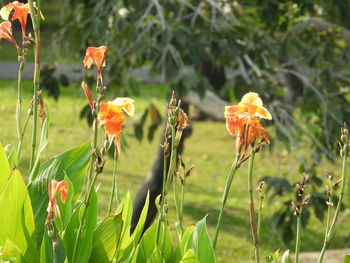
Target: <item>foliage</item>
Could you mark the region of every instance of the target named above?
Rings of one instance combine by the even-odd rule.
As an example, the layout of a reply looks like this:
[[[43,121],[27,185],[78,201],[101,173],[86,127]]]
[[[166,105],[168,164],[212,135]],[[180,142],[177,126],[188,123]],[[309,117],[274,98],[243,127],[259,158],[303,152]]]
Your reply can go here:
[[[257,1],[253,0],[242,2],[192,0],[142,1],[136,0],[116,1],[91,1],[70,1],[71,11],[66,14],[61,43],[63,47],[72,45],[82,50],[87,45],[98,45],[105,42],[110,48],[109,53],[114,59],[108,64],[109,82],[122,94],[136,94],[143,92],[138,88],[140,81],[133,73],[135,69],[149,65],[151,75],[161,75],[168,87],[177,91],[182,95],[193,89],[203,96],[206,90],[215,90],[223,97],[235,101],[248,90],[258,91],[270,106],[277,129],[277,136],[286,142],[287,149],[295,149],[304,135],[313,140],[313,147],[323,155],[333,159],[335,146],[332,142],[331,135],[349,114],[347,94],[349,77],[347,39],[349,22],[345,15],[350,6],[345,0],[333,4],[323,1],[279,1],[271,0]]]

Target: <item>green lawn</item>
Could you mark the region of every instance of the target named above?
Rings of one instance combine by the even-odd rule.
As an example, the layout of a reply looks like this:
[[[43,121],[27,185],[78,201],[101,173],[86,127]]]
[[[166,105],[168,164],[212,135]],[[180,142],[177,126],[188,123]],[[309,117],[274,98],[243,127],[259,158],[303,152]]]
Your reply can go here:
[[[235,140],[227,133],[224,122],[192,122],[193,134],[187,141],[183,157],[186,163],[195,165],[194,171],[188,181],[186,194],[185,217],[186,225],[195,223],[208,213],[209,234],[213,235],[227,173],[230,167],[235,151]],[[246,171],[246,163],[238,172],[231,191],[223,221],[223,228],[219,238],[217,254],[218,262],[247,262],[252,252],[251,238],[249,224]],[[49,143],[42,157],[43,160],[90,140],[91,131],[85,120],[79,120],[79,112],[86,103],[78,84],[73,84],[69,87],[62,90],[63,95],[58,103],[49,97],[46,101],[51,113],[51,127],[49,137]],[[140,144],[133,136],[133,120],[128,118],[124,132],[127,138],[128,149],[121,155],[118,166],[118,180],[122,193],[129,191],[133,197],[150,169],[159,144],[160,128],[152,143],[145,140]],[[297,162],[284,151],[282,145],[277,142],[273,154],[266,149],[256,156],[256,162],[255,177],[257,182],[259,178],[266,175],[287,176],[291,182],[296,182],[299,178]],[[15,125],[16,81],[0,81],[0,94],[2,101],[0,108],[1,133],[0,140],[3,145],[10,144],[16,144],[17,140]],[[265,204],[264,212],[262,247],[261,255],[266,255],[279,248],[285,249],[279,231],[272,227],[270,215],[282,205],[282,201],[276,197],[271,204],[267,198]],[[315,250],[320,249],[323,238],[324,226],[312,215],[311,221],[302,234],[303,242],[301,246],[302,251]],[[139,118],[144,109],[151,101],[163,112],[165,108],[165,98],[158,94],[150,87],[144,87],[143,93],[148,95],[135,99],[136,115],[135,119]],[[108,160],[104,173],[100,177],[100,216],[105,215],[108,204],[109,193],[111,185],[112,160]],[[350,223],[348,218],[332,243],[332,247],[340,247],[349,246],[350,228]],[[29,156],[29,133],[27,133],[24,143],[23,161],[19,168],[26,176]],[[24,106],[29,104],[31,89],[31,82],[24,82]],[[341,168],[333,164],[324,163],[317,168],[320,173],[328,169],[333,169],[338,175]],[[171,202],[170,218],[174,219],[174,208]],[[294,244],[289,247],[294,251]],[[346,198],[350,197],[348,190]],[[175,220],[170,220],[172,226]]]

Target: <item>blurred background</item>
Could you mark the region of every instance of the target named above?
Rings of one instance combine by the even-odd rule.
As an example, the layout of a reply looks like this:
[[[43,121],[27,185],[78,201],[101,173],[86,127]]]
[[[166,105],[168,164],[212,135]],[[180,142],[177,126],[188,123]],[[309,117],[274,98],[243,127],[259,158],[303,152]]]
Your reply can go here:
[[[191,119],[191,128],[183,141],[182,156],[187,166],[194,164],[195,168],[188,182],[185,198],[185,222],[192,225],[208,213],[209,232],[213,234],[226,177],[235,153],[235,140],[226,130],[223,113],[225,105],[236,104],[247,91],[258,92],[274,119],[265,123],[272,144],[256,156],[255,185],[263,179],[267,183],[263,219],[262,256],[279,249],[294,248],[296,222],[290,203],[295,197],[295,183],[299,181],[303,172],[311,174],[307,191],[313,195],[310,205],[303,214],[302,251],[320,251],[325,229],[327,171],[331,169],[339,178],[340,168],[337,145],[342,123],[350,120],[349,94],[350,86],[350,2],[346,0],[301,0],[297,1],[257,0],[236,1],[224,0],[60,0],[41,0],[45,19],[42,23],[42,69],[41,84],[51,116],[51,126],[48,145],[43,156],[43,160],[90,140],[91,132],[88,104],[80,87],[81,80],[86,80],[93,88],[95,72],[83,69],[82,62],[86,47],[105,45],[109,48],[104,75],[108,89],[107,100],[120,96],[128,96],[135,99],[136,115],[134,119],[127,119],[123,135],[123,152],[118,164],[119,189],[124,195],[128,190],[137,200],[139,190],[147,178],[156,178],[155,166],[163,129],[167,101],[172,90],[176,91]],[[223,230],[218,243],[218,262],[247,262],[252,251],[249,221],[246,169],[244,164],[236,176],[225,213]],[[17,143],[15,119],[17,65],[17,54],[14,47],[2,40],[0,44],[0,122],[1,128],[0,141],[4,145]],[[104,216],[107,211],[113,164],[111,157],[104,172],[100,177],[100,216]],[[350,246],[350,225],[349,212],[344,209],[342,226],[331,244],[331,248],[345,248]],[[33,51],[30,50],[24,76],[24,105],[29,105],[32,93]],[[23,160],[20,169],[25,176],[29,163],[29,133],[25,137]],[[344,205],[350,206],[350,191],[348,186]],[[156,186],[154,180],[149,180],[146,185]],[[15,37],[20,40],[19,24]],[[170,208],[170,215],[175,218],[175,210]],[[0,0],[1,6],[9,2]]]

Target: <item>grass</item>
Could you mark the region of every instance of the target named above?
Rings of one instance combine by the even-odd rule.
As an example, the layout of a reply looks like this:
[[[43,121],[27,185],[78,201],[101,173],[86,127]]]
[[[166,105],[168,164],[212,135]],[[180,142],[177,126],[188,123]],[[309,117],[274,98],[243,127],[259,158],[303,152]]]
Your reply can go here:
[[[195,169],[188,181],[185,199],[185,225],[194,224],[207,214],[210,235],[213,236],[220,205],[221,198],[227,174],[233,158],[235,145],[234,140],[227,132],[224,123],[203,121],[192,123],[193,131],[191,137],[187,140],[183,158],[188,165],[195,164]],[[218,262],[247,262],[253,253],[249,223],[247,185],[247,163],[238,172],[234,181],[223,220],[223,226],[217,246],[217,256]],[[68,88],[62,88],[62,96],[58,102],[50,98],[46,99],[46,103],[49,107],[51,114],[51,127],[49,137],[49,143],[42,157],[45,160],[59,153],[90,140],[91,130],[86,121],[79,119],[79,112],[86,103],[78,84],[73,84]],[[118,180],[120,188],[124,195],[128,190],[134,197],[140,185],[146,177],[151,167],[158,148],[161,129],[158,130],[152,143],[146,140],[139,142],[133,135],[133,120],[127,119],[124,131],[129,146],[121,155],[118,166]],[[266,175],[285,176],[292,182],[299,180],[298,171],[298,162],[284,151],[280,143],[275,142],[275,150],[271,153],[265,149],[262,153],[257,154],[255,165],[255,183],[262,177]],[[0,140],[3,145],[17,143],[15,125],[16,81],[0,81],[0,95],[3,101],[0,105],[1,119],[1,131]],[[276,198],[271,203],[267,197],[265,204],[262,227],[263,231],[261,255],[265,256],[279,248],[286,250],[287,246],[282,242],[280,231],[274,228],[271,222],[271,214],[282,205],[281,199]],[[301,251],[320,250],[325,226],[312,213],[311,220],[306,229],[302,229],[302,238]],[[165,111],[165,98],[152,87],[144,87],[144,96],[135,98],[135,105],[138,118],[151,101],[159,108],[161,112]],[[100,177],[99,208],[101,217],[106,214],[111,183],[113,161],[109,159],[106,168]],[[350,222],[347,218],[342,225],[342,230],[337,232],[332,244],[334,248],[349,246],[350,228]],[[29,132],[24,139],[23,160],[20,169],[26,177],[29,160]],[[320,174],[327,169],[333,169],[339,176],[340,166],[323,162],[317,169]],[[24,107],[29,104],[32,86],[27,80],[24,84]],[[173,203],[170,203],[170,223],[173,227],[175,213]],[[293,243],[288,246],[293,250]],[[349,197],[348,190],[345,197]]]

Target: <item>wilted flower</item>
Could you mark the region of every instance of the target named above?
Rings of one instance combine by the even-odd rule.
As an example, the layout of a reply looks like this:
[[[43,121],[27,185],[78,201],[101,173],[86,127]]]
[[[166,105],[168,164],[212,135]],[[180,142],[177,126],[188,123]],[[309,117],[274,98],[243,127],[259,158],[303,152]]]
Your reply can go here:
[[[88,99],[89,104],[91,109],[93,109],[93,101],[91,93],[91,91],[88,85],[83,81],[81,84],[81,86],[87,99]]]
[[[17,49],[19,49],[17,43],[12,34],[12,30],[11,23],[7,21],[0,23],[0,39],[5,39],[14,44]]]
[[[8,4],[1,9],[0,12],[1,17],[5,20],[9,20],[9,16],[12,10],[14,10],[14,12],[12,16],[12,21],[18,19],[21,25],[22,33],[23,38],[25,36],[27,19],[29,11],[29,5],[27,2],[26,4],[16,1],[13,2]]]
[[[56,197],[59,192],[61,192],[61,200],[64,204],[65,203],[68,193],[68,186],[67,182],[63,181],[58,181],[54,179],[49,183],[48,188],[49,204],[47,209],[48,215],[46,221],[46,225],[53,218],[54,212],[60,219],[61,215],[57,204],[55,200]]]
[[[237,134],[237,151],[241,151],[244,145],[244,151],[248,150],[249,145],[253,144],[256,140],[259,141],[265,140],[268,144],[270,142],[267,134],[261,124],[260,119],[263,118],[270,120],[272,119],[270,112],[264,107],[261,99],[257,93],[249,92],[243,96],[242,100],[238,105],[228,106],[225,107],[225,111],[226,125],[228,130],[230,134],[235,135]]]
[[[102,69],[106,64],[106,53],[108,49],[106,46],[102,46],[98,47],[89,47],[87,48],[85,57],[83,61],[83,63],[84,67],[89,68],[93,65],[94,65],[98,73],[98,78],[101,82],[102,80]]]
[[[134,108],[134,100],[127,98],[116,98],[115,100],[105,103],[101,103],[100,108],[98,115],[98,125],[100,126],[104,125],[105,130],[108,136],[114,137],[116,146],[118,153],[120,153],[120,140],[119,135],[121,132],[125,117],[125,113],[130,116],[134,116],[135,109]]]

